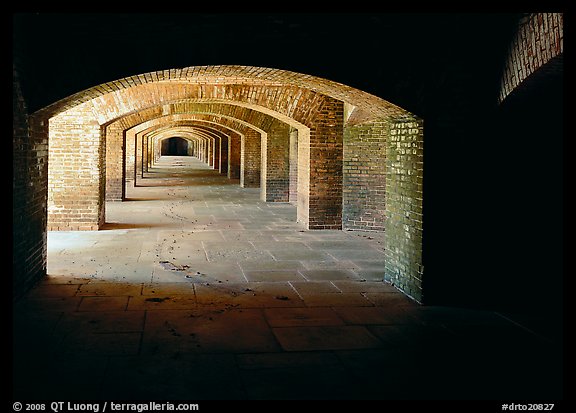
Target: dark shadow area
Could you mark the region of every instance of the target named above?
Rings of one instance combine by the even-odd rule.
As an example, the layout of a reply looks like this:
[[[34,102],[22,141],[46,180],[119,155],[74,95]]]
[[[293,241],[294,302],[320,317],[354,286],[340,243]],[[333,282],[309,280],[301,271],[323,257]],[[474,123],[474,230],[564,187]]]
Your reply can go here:
[[[163,224],[145,223],[141,224],[127,223],[115,223],[107,222],[98,229],[101,231],[112,230],[135,229],[148,228],[159,227]]]
[[[159,197],[154,198],[150,197],[146,198],[146,197],[139,198],[131,197],[127,197],[129,198],[125,198],[123,202],[129,202],[148,201],[155,201],[162,200],[165,198],[157,198]]]
[[[538,77],[538,82],[529,82],[498,106],[489,107],[471,104],[470,110],[441,124],[429,125],[425,155],[425,201],[426,221],[424,250],[428,271],[426,285],[427,303],[496,310],[559,343],[562,339],[563,304],[563,80],[561,71]],[[440,136],[448,127],[454,132]]]
[[[173,137],[165,139],[161,143],[161,156],[188,156],[189,146],[188,141],[182,138],[178,137]]]
[[[87,280],[68,279],[69,283],[56,285],[49,282],[39,284],[28,299],[19,303],[14,314],[14,398],[19,399],[155,400],[256,399],[341,399],[524,400],[549,402],[563,397],[553,359],[557,357],[554,347],[513,324],[489,312],[418,307],[397,293],[387,293],[391,301],[378,307],[312,308],[305,305],[311,294],[302,299],[285,283],[274,283],[284,288],[282,295],[259,287],[259,283],[174,285],[111,284],[103,283],[91,287]],[[388,320],[386,324],[374,325],[375,315]],[[356,318],[353,326],[344,323],[352,314]],[[119,300],[128,310],[113,308]],[[54,311],[55,301],[63,315]],[[53,300],[41,299],[49,294]]]
[[[178,180],[178,178],[174,178],[172,179],[168,178],[163,180],[160,182],[147,181],[144,185],[140,183],[137,187],[164,187],[162,186],[171,187],[175,187],[179,186],[186,187],[191,185],[191,183],[185,180]],[[231,180],[224,182],[218,181],[210,182],[212,181],[194,182],[193,185],[196,186],[209,186],[216,185],[220,186],[225,185],[231,185],[238,184],[240,180]],[[163,179],[161,178],[148,178],[151,179]]]

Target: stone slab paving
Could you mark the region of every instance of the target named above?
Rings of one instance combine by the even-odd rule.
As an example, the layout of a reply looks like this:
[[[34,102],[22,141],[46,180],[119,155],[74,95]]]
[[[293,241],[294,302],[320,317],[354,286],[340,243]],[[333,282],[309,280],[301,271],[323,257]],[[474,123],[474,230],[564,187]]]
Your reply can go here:
[[[559,398],[549,389],[557,389],[559,344],[496,312],[436,306],[421,307],[383,281],[384,234],[340,231],[307,231],[295,222],[296,210],[292,204],[267,204],[260,201],[258,189],[244,189],[192,158],[165,158],[128,192],[129,202],[107,203],[107,224],[103,230],[84,232],[52,232],[48,234],[48,276],[13,306],[13,399],[102,400],[302,399],[489,398],[524,399],[528,393],[534,400]]]

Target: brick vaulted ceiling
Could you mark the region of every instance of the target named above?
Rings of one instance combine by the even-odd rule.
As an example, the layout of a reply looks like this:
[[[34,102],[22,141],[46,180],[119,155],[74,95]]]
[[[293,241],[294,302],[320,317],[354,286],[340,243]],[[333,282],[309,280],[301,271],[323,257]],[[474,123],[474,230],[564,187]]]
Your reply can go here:
[[[276,69],[240,66],[204,66],[160,71],[137,75],[96,86],[78,93],[52,104],[37,113],[43,117],[50,117],[72,107],[88,101],[100,124],[105,124],[122,117],[144,110],[150,110],[157,106],[188,102],[206,102],[234,104],[293,119],[305,125],[322,105],[324,100],[323,96],[329,96],[342,101],[350,105],[350,124],[383,117],[399,115],[406,111],[393,104],[370,94],[339,83],[303,74]],[[162,111],[171,110],[167,105]]]

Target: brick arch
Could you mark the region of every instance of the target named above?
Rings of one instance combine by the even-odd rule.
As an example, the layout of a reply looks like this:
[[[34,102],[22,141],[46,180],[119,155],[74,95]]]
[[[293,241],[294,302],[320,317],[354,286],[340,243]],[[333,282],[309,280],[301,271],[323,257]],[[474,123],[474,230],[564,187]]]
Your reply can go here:
[[[197,129],[193,127],[184,127],[170,127],[161,129],[157,129],[144,135],[147,138],[154,144],[154,151],[158,151],[160,143],[168,138],[176,136],[185,139],[191,143],[194,143],[199,140],[210,139],[214,139],[214,136],[201,129]]]
[[[218,99],[256,104],[302,121],[306,119],[311,108],[321,102],[323,95],[346,103],[349,107],[350,121],[357,123],[383,117],[391,117],[403,115],[406,111],[391,103],[373,95],[340,83],[317,77],[285,70],[246,66],[193,66],[184,68],[151,72],[121,79],[92,87],[54,103],[36,112],[39,117],[49,118],[80,104],[92,102],[99,118],[103,123],[116,117],[160,104],[168,97],[182,96],[183,98]]]
[[[126,131],[139,125],[146,126],[151,119],[160,119],[164,122],[169,123],[178,118],[171,114],[185,114],[198,109],[203,111],[207,111],[214,123],[231,126],[231,129],[244,131],[252,124],[236,118],[244,118],[265,125],[264,118],[269,118],[268,115],[260,114],[252,110],[226,105],[187,103],[180,102],[173,104],[160,106],[122,117],[103,126],[105,131],[106,139],[106,172],[107,176],[106,187],[106,199],[111,201],[124,199],[125,189],[121,178],[134,183],[137,178],[125,168],[127,164],[129,170],[133,170],[131,166],[132,160],[123,153],[123,148],[131,146],[130,138],[126,141]],[[222,116],[214,113],[219,111],[223,112]],[[226,167],[224,173],[230,170]]]
[[[125,163],[125,167],[126,185],[137,185],[138,176],[141,178],[151,165],[153,158],[152,151],[149,147],[148,140],[144,137],[149,133],[162,127],[167,128],[174,127],[191,126],[190,120],[166,121],[166,119],[153,119],[135,125],[124,131],[126,138],[125,152],[127,161]],[[195,120],[193,125],[197,129],[202,129],[210,132],[218,137],[220,141],[225,143],[226,147],[231,136],[238,140],[240,139],[240,135],[232,129],[223,126],[215,121]],[[223,153],[220,157],[223,161],[219,167],[219,173],[228,174],[228,157],[227,153]],[[107,165],[107,167],[117,168],[119,165]],[[200,156],[201,160],[205,160],[205,156]]]
[[[175,131],[172,133],[168,131],[161,133],[162,137],[156,136],[157,140],[156,144],[161,156],[162,154],[164,141],[169,140],[176,139],[177,142],[184,141],[186,145],[185,149],[185,156],[191,156],[190,149],[191,145],[193,145],[197,139],[196,135],[192,133],[189,134],[185,132],[181,132]],[[193,139],[192,136],[196,136]]]
[[[149,151],[145,156],[148,162],[153,163],[157,161],[161,154],[160,142],[166,136],[170,134],[177,134],[190,137],[189,138],[194,140],[193,145],[200,144],[205,146],[207,150],[207,154],[205,158],[203,153],[195,153],[197,148],[194,146],[194,150],[189,153],[197,156],[202,160],[215,169],[220,160],[219,152],[220,140],[221,136],[209,128],[183,124],[178,126],[174,125],[165,126],[156,128],[143,134],[143,138],[148,140]]]
[[[133,114],[123,116],[107,123],[106,126],[117,125],[124,129],[129,129],[135,125],[143,123],[151,119],[156,119],[181,114],[188,114],[193,113],[215,115],[219,116],[223,119],[232,119],[246,126],[258,129],[265,130],[274,122],[274,118],[287,123],[296,128],[301,129],[306,128],[305,125],[292,119],[276,114],[265,113],[255,109],[240,105],[234,102],[203,102],[196,100],[181,100],[171,102],[145,109]]]
[[[519,22],[517,31],[510,46],[502,75],[499,101],[503,101],[516,90],[528,86],[529,80],[539,75],[543,76],[552,72],[562,71],[563,53],[563,13],[533,13],[523,17]]]
[[[175,137],[186,141],[188,146],[186,155],[191,156],[192,152],[191,148],[195,145],[198,140],[203,139],[208,139],[209,137],[203,133],[190,128],[170,128],[163,130],[157,130],[149,134],[149,138],[154,142],[154,151],[161,156],[162,154],[162,146],[164,141]]]
[[[208,122],[226,125],[242,123],[255,126],[246,120],[251,116],[285,122],[283,126],[299,124],[297,145],[298,161],[298,219],[309,229],[342,229],[344,220],[343,199],[362,200],[346,211],[348,221],[360,229],[376,229],[385,227],[389,249],[384,277],[417,299],[421,299],[422,262],[421,258],[422,204],[422,125],[419,119],[395,105],[361,91],[321,79],[299,74],[292,76],[283,71],[268,70],[245,73],[241,76],[234,76],[236,69],[227,71],[220,67],[193,71],[166,71],[162,76],[149,74],[96,87],[65,99],[35,113],[30,122],[42,132],[46,130],[44,121],[48,120],[49,139],[57,138],[62,146],[49,144],[67,163],[80,165],[73,178],[64,176],[58,202],[48,203],[49,217],[58,215],[63,218],[62,226],[67,229],[98,229],[104,222],[104,202],[106,178],[105,155],[110,141],[108,133],[116,127],[125,140],[127,128],[123,127],[123,119],[150,111],[163,115],[191,104],[214,105],[214,112],[202,112],[201,116],[213,117]],[[343,189],[344,169],[355,179],[346,184],[351,188],[345,195]],[[278,126],[276,132],[285,136],[292,130]],[[80,216],[81,222],[69,221],[68,216]],[[268,179],[267,169],[261,173],[262,182]],[[78,200],[78,185],[82,188],[83,198]],[[70,213],[69,206],[82,213]],[[234,116],[235,111],[243,111],[243,115]],[[276,148],[285,149],[286,143]]]
[[[181,101],[165,105],[161,108],[153,108],[121,118],[110,125],[118,124],[139,131],[154,124],[176,125],[193,121],[197,122],[201,119],[214,125],[213,127],[225,127],[236,132],[240,139],[234,135],[230,136],[231,145],[227,160],[231,162],[227,165],[218,165],[215,155],[209,158],[209,165],[227,174],[231,178],[239,178],[241,187],[263,187],[262,199],[287,201],[285,198],[272,196],[270,192],[265,192],[266,186],[262,185],[260,172],[261,166],[261,141],[267,142],[268,136],[267,131],[277,132],[271,135],[271,139],[277,136],[278,129],[282,122],[272,116],[248,108],[230,104],[214,103],[185,102]],[[275,145],[267,149],[267,159],[271,165],[267,177],[269,181],[277,179],[274,172],[280,167]],[[292,181],[292,199],[295,203],[297,196],[297,180],[294,176],[299,172],[295,169],[288,172],[288,181]],[[298,127],[302,137],[307,137],[310,129],[296,122],[290,122]],[[118,162],[116,166],[107,164],[107,170],[117,169],[121,166]],[[286,144],[288,139],[288,124],[282,128],[286,133]],[[131,176],[132,172],[127,170],[126,176]],[[207,158],[211,155],[207,152],[203,158]],[[112,148],[107,144],[110,151],[118,151]],[[149,165],[144,163],[144,170]],[[147,155],[153,159],[152,153]],[[115,147],[120,148],[119,142]]]

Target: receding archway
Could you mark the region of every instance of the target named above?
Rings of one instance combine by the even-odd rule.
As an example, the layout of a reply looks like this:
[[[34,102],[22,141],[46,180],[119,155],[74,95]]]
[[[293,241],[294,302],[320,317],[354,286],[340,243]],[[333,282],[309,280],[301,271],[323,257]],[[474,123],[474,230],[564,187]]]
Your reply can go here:
[[[186,156],[190,155],[188,141],[182,138],[178,137],[170,137],[162,140],[161,145],[161,156]]]
[[[308,229],[386,231],[386,260],[382,264],[382,277],[416,299],[422,299],[422,121],[412,114],[375,96],[329,80],[281,70],[235,66],[208,66],[143,74],[83,91],[37,112],[34,119],[47,119],[51,154],[54,167],[62,161],[75,168],[74,176],[49,174],[48,229],[96,230],[105,223],[105,183],[119,178],[121,187],[128,181],[124,172],[127,159],[134,159],[135,173],[146,164],[145,159],[151,148],[145,135],[128,138],[129,129],[153,119],[166,119],[165,127],[171,126],[168,116],[194,114],[213,124],[237,130],[225,139],[210,127],[198,140],[204,157],[214,169],[217,146],[221,149],[224,141],[228,144],[228,174],[235,171],[241,178],[248,150],[245,128],[258,131],[261,140],[260,185],[265,200],[286,202],[296,199],[298,221]],[[109,156],[113,160],[119,167],[107,168]],[[298,190],[290,190],[290,182],[294,182]]]

